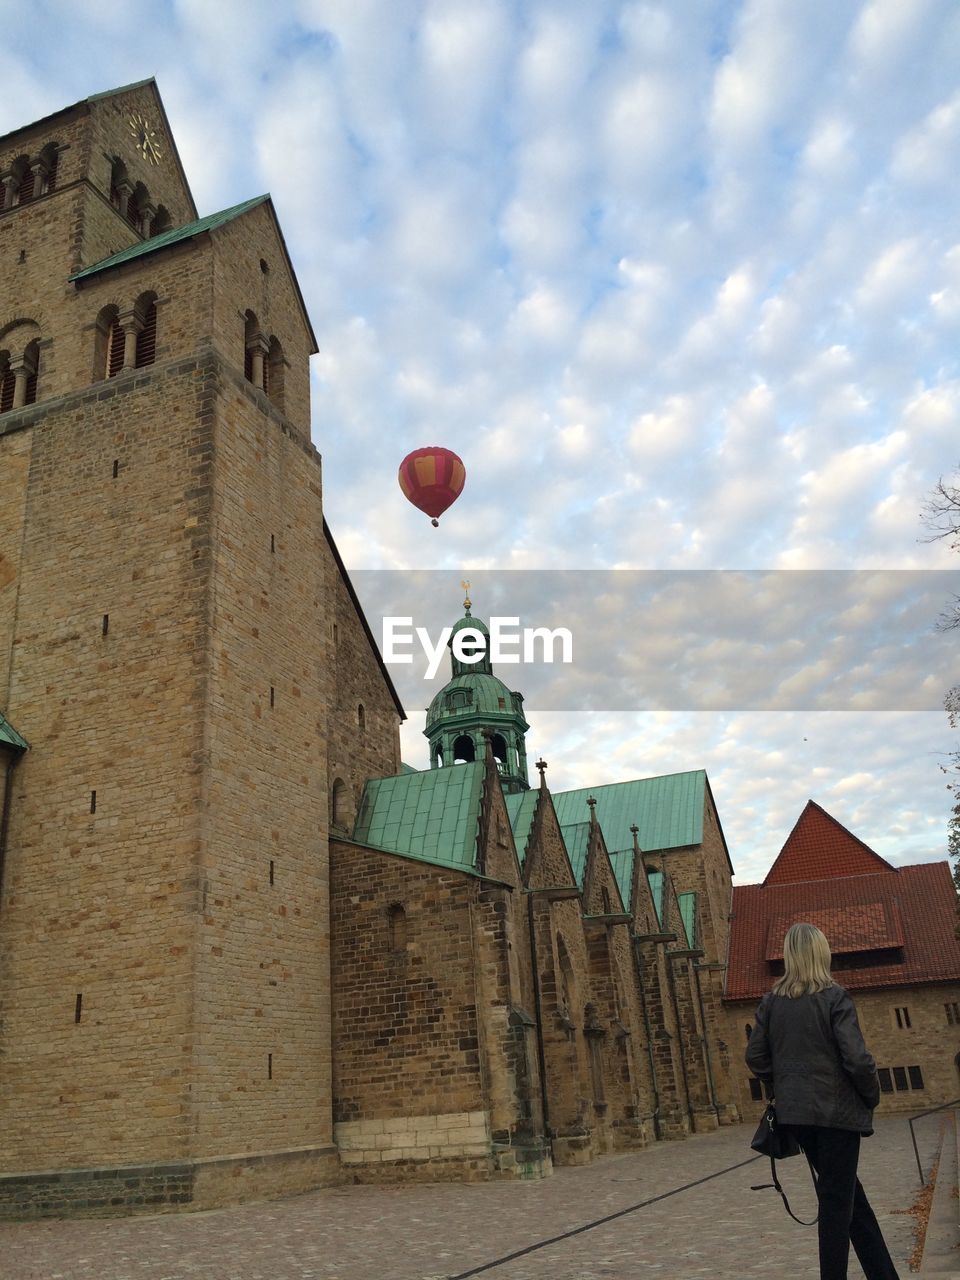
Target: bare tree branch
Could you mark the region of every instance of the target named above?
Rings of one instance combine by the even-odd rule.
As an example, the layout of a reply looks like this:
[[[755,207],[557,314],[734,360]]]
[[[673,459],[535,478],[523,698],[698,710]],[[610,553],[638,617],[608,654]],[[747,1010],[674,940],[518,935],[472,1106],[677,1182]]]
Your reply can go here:
[[[954,482],[940,478],[932,494],[921,512],[921,520],[929,534],[923,540],[929,542],[947,539],[952,549],[960,550],[960,473]]]

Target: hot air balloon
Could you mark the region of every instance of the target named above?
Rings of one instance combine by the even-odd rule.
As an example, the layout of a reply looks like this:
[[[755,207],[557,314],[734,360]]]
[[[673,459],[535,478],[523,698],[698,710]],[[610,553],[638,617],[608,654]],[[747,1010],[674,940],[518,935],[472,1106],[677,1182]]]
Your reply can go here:
[[[438,518],[459,496],[465,483],[465,468],[460,458],[450,450],[437,446],[430,446],[413,451],[405,457],[399,467],[398,480],[405,497],[416,507],[432,517],[432,525],[438,526]]]

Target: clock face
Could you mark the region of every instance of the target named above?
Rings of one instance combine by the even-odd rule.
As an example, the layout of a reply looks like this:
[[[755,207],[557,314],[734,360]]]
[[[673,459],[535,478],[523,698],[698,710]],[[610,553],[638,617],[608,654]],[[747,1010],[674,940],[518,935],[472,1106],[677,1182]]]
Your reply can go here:
[[[135,145],[143,157],[155,164],[159,163],[161,156],[156,133],[143,115],[136,114],[129,119],[129,125],[135,140]]]

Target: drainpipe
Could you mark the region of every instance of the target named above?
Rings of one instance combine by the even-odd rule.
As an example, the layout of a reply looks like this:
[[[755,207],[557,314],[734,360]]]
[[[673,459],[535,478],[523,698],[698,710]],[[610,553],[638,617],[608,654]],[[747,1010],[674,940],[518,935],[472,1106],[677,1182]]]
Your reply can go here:
[[[0,817],[0,909],[2,909],[2,897],[5,861],[10,812],[12,800],[12,791],[13,773],[22,753],[18,752],[9,754],[6,761],[2,813]]]

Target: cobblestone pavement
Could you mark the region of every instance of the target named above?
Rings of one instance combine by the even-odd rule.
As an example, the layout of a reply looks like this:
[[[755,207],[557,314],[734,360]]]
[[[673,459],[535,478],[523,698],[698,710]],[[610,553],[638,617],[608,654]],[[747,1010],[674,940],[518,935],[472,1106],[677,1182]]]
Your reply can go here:
[[[557,1170],[551,1178],[532,1183],[441,1184],[395,1187],[345,1186],[233,1209],[121,1219],[63,1220],[0,1225],[0,1278],[8,1280],[444,1280],[747,1160],[751,1125],[601,1159],[587,1168]],[[640,1277],[668,1280],[745,1280],[750,1277],[798,1280],[817,1277],[816,1228],[793,1224],[773,1191],[750,1192],[750,1184],[766,1181],[770,1166],[758,1160],[596,1227],[481,1272],[483,1280],[589,1280]],[[902,1213],[913,1204],[920,1186],[906,1119],[884,1119],[862,1147],[861,1175],[903,1279],[913,1244],[913,1218]],[[805,1163],[796,1159],[782,1167],[784,1185],[799,1216],[811,1218],[816,1209]],[[925,1168],[930,1165],[937,1126],[921,1121],[919,1140]],[[849,1280],[859,1280],[863,1273],[852,1258]]]

